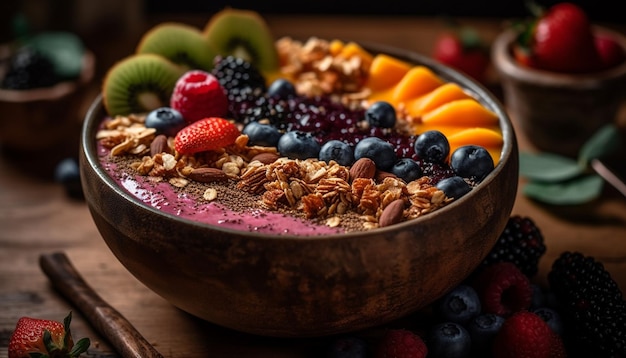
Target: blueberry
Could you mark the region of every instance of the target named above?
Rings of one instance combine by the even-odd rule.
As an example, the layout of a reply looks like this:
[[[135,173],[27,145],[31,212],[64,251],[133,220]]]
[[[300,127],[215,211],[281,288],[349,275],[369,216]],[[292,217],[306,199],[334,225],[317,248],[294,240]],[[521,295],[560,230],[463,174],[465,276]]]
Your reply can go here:
[[[450,146],[447,137],[441,132],[437,130],[429,130],[419,135],[414,142],[414,149],[417,156],[422,159],[430,162],[439,163],[445,162],[450,152]]]
[[[421,168],[418,163],[414,160],[410,158],[402,158],[395,162],[395,163],[391,169],[391,173],[408,183],[421,177],[422,176],[422,172]]]
[[[371,127],[391,128],[395,125],[396,121],[396,112],[394,107],[389,103],[385,101],[377,101],[367,108],[365,112],[365,118]]]
[[[253,146],[255,145],[269,147],[273,147],[277,146],[277,144],[282,134],[278,130],[277,128],[269,124],[265,124],[255,121],[249,123],[243,128],[242,133],[249,136],[249,145]]]
[[[442,179],[436,184],[436,188],[441,190],[445,193],[447,197],[457,199],[468,193],[471,189],[470,185],[460,176],[454,176]]]
[[[186,126],[186,124],[181,113],[175,109],[168,107],[160,107],[149,112],[145,120],[145,126],[149,128],[154,128],[160,134],[164,134],[168,136],[176,136],[177,132]]]
[[[563,337],[564,330],[564,326],[561,317],[557,311],[548,307],[539,307],[537,308],[531,309],[531,311],[541,317],[548,325],[554,332]]]
[[[72,198],[78,199],[82,199],[84,196],[82,188],[78,160],[70,157],[62,160],[55,166],[54,179],[63,186],[67,195]]]
[[[488,353],[492,346],[493,339],[500,329],[506,318],[490,313],[484,313],[473,318],[466,326],[472,342],[472,350],[477,353]]]
[[[296,97],[296,90],[293,84],[289,80],[282,78],[280,78],[273,81],[270,85],[267,90],[267,96],[270,97],[285,98]]]
[[[494,168],[494,162],[488,151],[483,147],[476,145],[466,145],[456,149],[451,156],[450,165],[454,172],[461,177],[470,179],[480,183]]]
[[[319,158],[320,146],[315,137],[310,132],[296,131],[290,131],[282,135],[277,144],[277,149],[282,155],[292,159],[296,159]]]
[[[452,322],[445,322],[434,325],[429,332],[427,343],[429,358],[465,358],[470,356],[471,350],[471,340],[468,331],[460,324]]]
[[[333,340],[328,348],[327,352],[326,357],[331,358],[364,358],[368,356],[368,351],[366,342],[362,339],[357,337],[345,336],[347,337],[340,337]]]
[[[378,137],[368,137],[359,141],[355,146],[354,153],[355,160],[365,157],[371,159],[375,162],[378,169],[386,171],[390,170],[396,160],[396,155],[394,147],[392,144]]]
[[[342,141],[338,140],[331,140],[322,145],[319,154],[319,159],[324,161],[328,163],[332,160],[336,161],[339,165],[348,166],[354,163],[354,151],[352,147],[348,144]]]
[[[539,285],[535,284],[531,284],[532,292],[532,298],[530,307],[533,308],[544,307],[546,304],[546,299],[544,293],[542,289]]]
[[[436,301],[435,306],[435,310],[439,317],[444,321],[448,321],[463,324],[465,324],[481,313],[481,303],[478,294],[471,286],[460,284]]]

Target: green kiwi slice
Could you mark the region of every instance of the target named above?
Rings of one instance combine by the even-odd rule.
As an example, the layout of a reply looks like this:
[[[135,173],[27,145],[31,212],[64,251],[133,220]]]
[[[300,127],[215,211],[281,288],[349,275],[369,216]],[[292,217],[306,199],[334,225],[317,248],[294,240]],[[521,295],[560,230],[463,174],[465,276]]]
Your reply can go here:
[[[268,73],[275,72],[279,66],[279,59],[273,36],[264,19],[255,11],[230,8],[225,8],[212,16],[206,25],[203,32],[206,37],[219,54],[223,56],[231,55],[242,58],[250,62],[263,72]]]
[[[213,62],[216,52],[199,29],[186,24],[174,22],[165,22],[155,26],[145,33],[140,40],[136,50],[136,54],[147,53],[151,53],[158,54],[183,67],[187,70],[194,69],[199,69],[210,72],[213,67]]]
[[[177,80],[185,72],[182,68],[162,56],[154,54],[135,54],[121,60],[112,66],[106,74],[102,86],[103,103],[107,112],[110,116],[123,115],[134,113],[145,113],[160,107],[169,105],[170,98]]]

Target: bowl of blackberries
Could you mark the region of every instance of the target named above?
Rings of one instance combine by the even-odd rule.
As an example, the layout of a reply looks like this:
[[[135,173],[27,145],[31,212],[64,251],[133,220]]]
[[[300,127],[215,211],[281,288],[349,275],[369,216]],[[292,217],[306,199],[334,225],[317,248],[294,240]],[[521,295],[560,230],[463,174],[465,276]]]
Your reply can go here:
[[[0,145],[7,149],[31,152],[46,150],[74,138],[76,143],[82,120],[80,110],[85,93],[84,89],[94,77],[95,59],[93,55],[84,45],[80,38],[72,33],[59,31],[42,33],[1,45],[0,50],[0,111],[3,115],[0,121]]]

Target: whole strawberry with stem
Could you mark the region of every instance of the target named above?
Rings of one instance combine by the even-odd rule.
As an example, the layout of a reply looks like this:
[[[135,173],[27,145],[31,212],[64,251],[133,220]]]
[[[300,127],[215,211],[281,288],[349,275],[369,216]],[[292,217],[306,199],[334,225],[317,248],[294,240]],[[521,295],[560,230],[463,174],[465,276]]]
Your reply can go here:
[[[31,358],[35,357],[42,358],[50,357],[63,358],[69,358],[78,357],[89,349],[90,341],[88,338],[83,338],[74,344],[70,329],[71,315],[71,311],[62,323],[57,321],[27,317],[21,317],[16,324],[16,328],[10,338],[8,348],[8,358]]]
[[[513,47],[515,57],[519,63],[531,67],[554,72],[567,73],[582,73],[595,71],[603,67],[596,47],[591,23],[585,11],[578,5],[568,2],[560,2],[546,9],[529,2],[529,8],[534,16],[531,20],[524,23],[518,24],[520,28],[520,33]]]
[[[480,35],[475,29],[450,21],[447,29],[437,36],[433,50],[432,57],[439,62],[461,71],[478,81],[484,83],[487,79],[487,72],[490,64],[489,45]]]

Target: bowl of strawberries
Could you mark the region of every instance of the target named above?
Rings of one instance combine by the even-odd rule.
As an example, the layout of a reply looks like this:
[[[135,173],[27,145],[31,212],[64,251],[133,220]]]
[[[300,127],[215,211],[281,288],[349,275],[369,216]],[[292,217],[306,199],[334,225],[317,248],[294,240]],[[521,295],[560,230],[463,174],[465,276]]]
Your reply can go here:
[[[514,121],[532,144],[539,150],[575,157],[585,141],[603,125],[614,122],[625,99],[626,81],[626,38],[621,34],[606,27],[594,25],[583,9],[575,4],[563,2],[546,9],[538,9],[531,20],[505,30],[495,40],[492,49],[492,57],[495,68],[501,80],[505,104]]]

